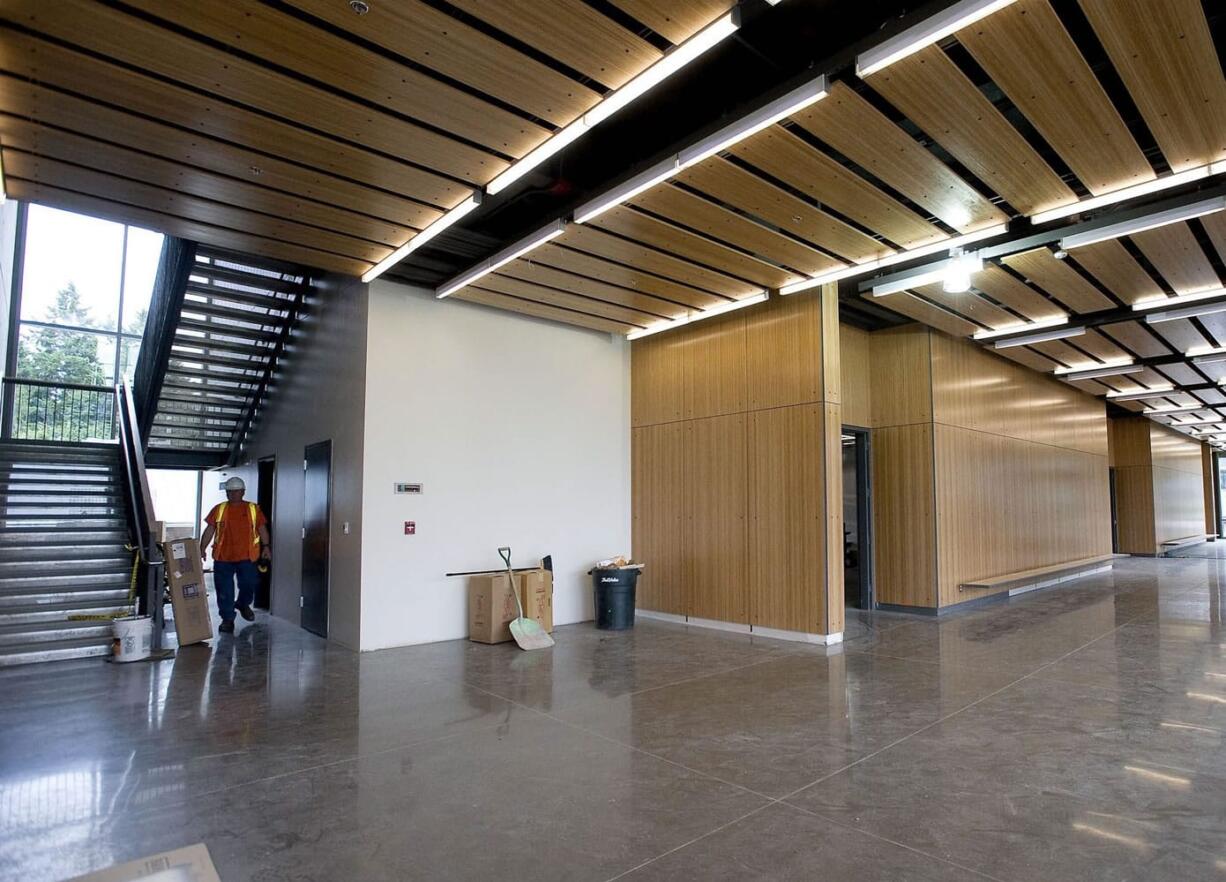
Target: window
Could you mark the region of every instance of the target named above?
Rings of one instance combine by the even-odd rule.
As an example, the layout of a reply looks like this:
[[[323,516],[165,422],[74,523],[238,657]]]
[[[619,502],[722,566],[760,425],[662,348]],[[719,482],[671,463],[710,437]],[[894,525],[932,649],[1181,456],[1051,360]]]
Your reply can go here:
[[[119,377],[132,381],[164,237],[157,232],[38,205],[27,205],[20,287],[16,352],[10,352],[9,373],[14,379],[8,396],[12,437],[75,441],[108,440],[114,436],[114,406],[111,388]]]
[[[160,233],[38,205],[28,206],[21,294],[19,343],[16,362],[16,377],[86,385],[113,385],[117,376],[132,377],[164,238]]]

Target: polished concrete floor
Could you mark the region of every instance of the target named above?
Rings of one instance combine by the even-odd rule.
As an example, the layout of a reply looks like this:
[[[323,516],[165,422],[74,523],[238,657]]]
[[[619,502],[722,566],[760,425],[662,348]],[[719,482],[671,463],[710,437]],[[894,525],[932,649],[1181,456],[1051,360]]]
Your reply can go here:
[[[1217,540],[1210,542],[1201,543],[1184,547],[1168,553],[1167,557],[1212,558],[1226,558],[1226,540]]]
[[[0,673],[0,879],[52,880],[203,840],[225,880],[593,879],[1226,880],[1226,561],[1134,559],[1107,573],[944,620],[857,613],[838,651],[641,621],[632,633],[600,633],[585,625],[558,629],[556,649],[536,654],[460,642],[358,655],[333,648],[286,624],[262,619],[209,647],[188,647],[172,665],[69,663]]]

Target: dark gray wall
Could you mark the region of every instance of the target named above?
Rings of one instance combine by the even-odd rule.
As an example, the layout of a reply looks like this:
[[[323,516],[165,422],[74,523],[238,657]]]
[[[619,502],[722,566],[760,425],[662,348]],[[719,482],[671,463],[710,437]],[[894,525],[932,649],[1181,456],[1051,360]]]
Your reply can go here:
[[[248,498],[256,498],[256,460],[271,455],[277,457],[273,538],[272,614],[299,624],[304,499],[303,454],[306,445],[330,439],[333,443],[329,623],[329,638],[357,650],[360,636],[361,539],[362,490],[368,300],[367,286],[352,278],[329,274],[319,278],[269,395],[269,405],[261,415],[240,467],[224,472],[243,476],[249,486]]]

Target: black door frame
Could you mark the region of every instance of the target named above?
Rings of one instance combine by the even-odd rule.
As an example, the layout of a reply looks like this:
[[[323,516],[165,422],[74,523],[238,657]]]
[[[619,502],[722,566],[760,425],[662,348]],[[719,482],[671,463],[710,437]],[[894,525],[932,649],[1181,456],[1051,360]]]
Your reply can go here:
[[[256,499],[267,521],[267,528],[271,537],[275,522],[275,510],[277,475],[276,468],[276,456],[272,455],[257,459],[257,476]],[[272,605],[271,569],[269,573],[261,574],[261,582],[257,589],[255,607],[271,611]],[[267,469],[269,481],[267,500],[262,492],[264,483],[265,469]]]
[[[309,537],[307,527],[308,508],[307,500],[308,463],[311,452],[321,448],[326,451],[327,471],[326,498],[324,509],[324,566],[322,592],[323,614],[319,629],[308,626],[304,615],[300,614],[300,623],[303,628],[322,637],[328,637],[330,613],[330,539],[332,488],[332,441],[329,439],[308,445],[304,449],[303,462],[303,536],[300,596],[301,612],[305,613],[307,594],[306,586]]]
[[[876,607],[875,588],[873,520],[872,515],[871,432],[868,428],[843,424],[842,432],[856,437],[857,531],[859,540],[860,572],[860,609],[871,610]]]

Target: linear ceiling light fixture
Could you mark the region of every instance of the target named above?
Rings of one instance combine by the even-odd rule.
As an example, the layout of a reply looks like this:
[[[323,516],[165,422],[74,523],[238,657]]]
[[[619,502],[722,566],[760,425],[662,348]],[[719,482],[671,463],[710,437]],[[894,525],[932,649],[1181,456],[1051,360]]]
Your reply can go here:
[[[1137,365],[1129,361],[1112,365],[1105,365],[1093,368],[1083,368],[1079,369],[1059,367],[1054,370],[1054,374],[1066,380],[1076,380],[1093,379],[1121,375],[1127,375],[1141,372],[1145,369],[1143,365]]]
[[[859,77],[864,78],[937,42],[971,24],[1011,4],[1015,0],[961,0],[948,8],[922,21],[874,47],[858,55],[856,59],[856,72]]]
[[[986,340],[1030,330],[1037,330],[1065,325],[1069,322],[1069,315],[1059,315],[1024,323],[1020,323],[1001,328],[990,330],[986,329],[978,331],[973,334],[973,339],[980,340]]]
[[[529,252],[543,244],[561,235],[565,227],[565,220],[557,220],[538,231],[500,251],[445,283],[436,289],[436,298],[442,299]]]
[[[1074,326],[1063,328],[1059,328],[997,340],[993,346],[997,349],[1002,349],[1080,336],[1085,334],[1086,330],[1085,326]]]
[[[1219,424],[1226,422],[1222,417],[1215,418],[1201,418],[1170,423],[1171,428],[1179,428]]]
[[[1066,251],[1104,241],[1111,240],[1199,217],[1226,209],[1226,196],[1220,196],[1173,208],[1125,221],[1119,222],[1065,237],[1060,240],[1060,247]]]
[[[1139,391],[1127,392],[1107,392],[1106,399],[1114,401],[1131,401],[1142,400],[1165,397],[1177,392],[1174,386],[1163,386]]]
[[[1030,217],[1033,224],[1041,224],[1111,205],[1153,193],[1159,192],[1201,180],[1226,172],[1226,159],[1150,181],[1123,188],[1113,192],[1090,198],[1035,214]]]
[[[1196,356],[1191,359],[1192,363],[1197,366],[1205,366],[1226,363],[1226,352],[1219,352],[1211,354]]]
[[[674,175],[678,167],[678,159],[675,155],[638,174],[596,198],[578,207],[573,215],[576,223],[586,223],[608,210],[628,200]]]
[[[693,311],[684,316],[675,319],[658,322],[644,328],[630,332],[626,336],[628,340],[633,340],[676,328],[699,320],[709,318],[743,308],[766,301],[769,296],[769,291],[764,291],[736,301],[723,304],[700,311]]]
[[[1187,405],[1169,406],[1157,408],[1146,408],[1141,413],[1148,416],[1187,413],[1212,409],[1208,405],[1202,404],[1195,405]]]
[[[1154,324],[1182,319],[1198,317],[1222,312],[1226,312],[1226,300],[1219,301],[1150,313],[1145,316],[1146,324]]]
[[[1226,295],[1226,288],[1216,288],[1207,291],[1178,295],[1173,297],[1163,296],[1148,298],[1138,301],[1131,306],[1134,311],[1143,311],[1161,307],[1181,306],[1188,303],[1192,303]]]
[[[894,253],[883,257],[835,270],[798,282],[781,287],[780,294],[785,296],[814,288],[827,283],[866,274],[878,269],[884,268],[914,259],[956,249],[1009,231],[1006,224],[999,224],[971,233],[951,238],[928,245]]]
[[[481,204],[483,198],[480,191],[476,191],[460,203],[437,219],[362,275],[360,280],[366,284],[372,281],[429,241],[473,211]]]

